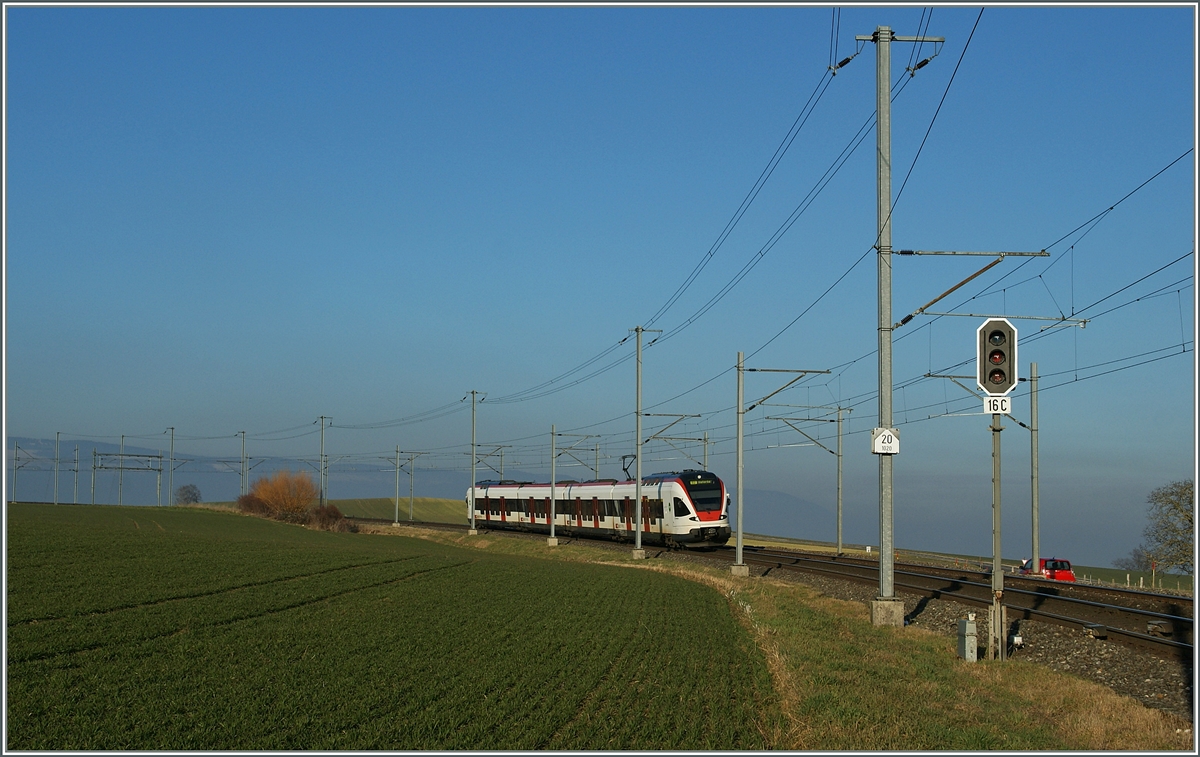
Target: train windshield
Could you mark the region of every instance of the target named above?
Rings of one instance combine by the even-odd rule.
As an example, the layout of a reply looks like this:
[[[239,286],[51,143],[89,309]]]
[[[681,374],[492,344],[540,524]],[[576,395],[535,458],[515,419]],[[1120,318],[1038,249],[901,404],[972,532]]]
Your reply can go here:
[[[714,476],[710,474],[704,474],[695,476],[690,475],[683,478],[685,486],[698,512],[720,511],[723,507],[721,482]]]

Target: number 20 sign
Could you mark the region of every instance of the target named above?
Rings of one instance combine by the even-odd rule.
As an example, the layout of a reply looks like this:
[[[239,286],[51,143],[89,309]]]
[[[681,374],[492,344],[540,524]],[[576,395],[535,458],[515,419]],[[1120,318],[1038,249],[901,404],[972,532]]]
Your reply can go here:
[[[984,399],[984,414],[1000,414],[1007,415],[1011,413],[1011,398],[1007,396],[989,396]]]

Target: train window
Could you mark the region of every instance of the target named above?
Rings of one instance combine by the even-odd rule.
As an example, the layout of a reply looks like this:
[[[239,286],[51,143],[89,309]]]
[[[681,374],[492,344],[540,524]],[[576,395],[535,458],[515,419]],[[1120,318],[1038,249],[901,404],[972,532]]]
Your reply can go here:
[[[677,517],[684,517],[689,516],[690,512],[687,506],[680,498],[676,497],[674,500],[674,515]]]
[[[714,477],[709,477],[692,481],[687,481],[685,485],[696,509],[701,512],[718,511],[722,508],[721,485]]]
[[[651,517],[655,519],[662,519],[664,514],[664,507],[662,499],[656,499],[651,501],[650,508]]]

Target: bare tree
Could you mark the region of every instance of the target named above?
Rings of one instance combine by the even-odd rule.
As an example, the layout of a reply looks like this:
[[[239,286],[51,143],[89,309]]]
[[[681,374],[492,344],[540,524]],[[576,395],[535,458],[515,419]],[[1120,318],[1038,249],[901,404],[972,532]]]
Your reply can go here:
[[[177,504],[183,505],[200,503],[202,501],[200,489],[195,484],[188,484],[176,488],[175,500]]]
[[[1144,533],[1145,540],[1143,550],[1160,569],[1178,568],[1190,576],[1194,573],[1195,534],[1194,527],[1194,500],[1193,483],[1190,479],[1171,483],[1153,490],[1147,498],[1149,506],[1148,518],[1149,522]]]
[[[1113,561],[1113,565],[1118,568],[1131,571],[1150,571],[1155,568],[1154,561],[1141,545],[1133,549],[1128,557],[1118,559]]]

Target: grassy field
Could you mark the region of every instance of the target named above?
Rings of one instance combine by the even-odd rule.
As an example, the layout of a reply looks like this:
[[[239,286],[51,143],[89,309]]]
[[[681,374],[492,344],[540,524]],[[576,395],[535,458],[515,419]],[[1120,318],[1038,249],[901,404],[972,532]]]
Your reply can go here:
[[[1191,724],[1114,694],[1112,690],[1023,661],[966,663],[954,658],[953,640],[914,628],[873,628],[864,605],[825,598],[807,587],[770,578],[734,579],[726,571],[669,560],[640,560],[577,542],[550,549],[542,541],[436,532],[330,534],[226,513],[176,509],[19,506],[9,508],[8,749],[299,749],[629,749],[958,750],[1186,750],[1192,746]]]
[[[607,566],[519,557],[414,539],[320,532],[230,513],[196,509],[14,505],[8,509],[8,749],[650,749],[762,749],[778,715],[764,658],[717,592],[694,582]]]

